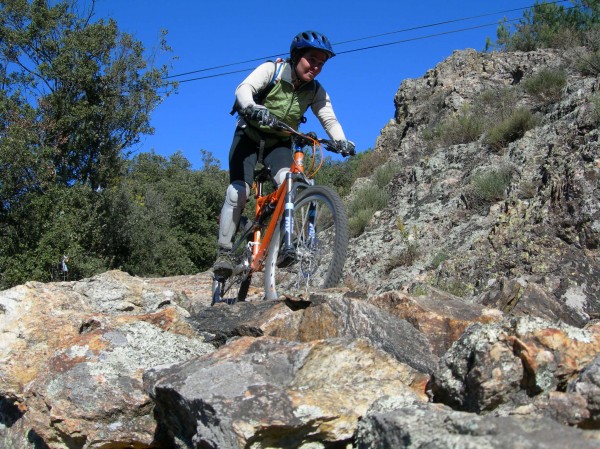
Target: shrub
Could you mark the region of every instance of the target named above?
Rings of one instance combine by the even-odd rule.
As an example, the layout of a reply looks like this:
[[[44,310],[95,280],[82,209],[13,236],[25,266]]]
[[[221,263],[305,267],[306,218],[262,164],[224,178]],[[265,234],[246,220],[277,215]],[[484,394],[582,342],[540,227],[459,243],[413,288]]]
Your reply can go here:
[[[363,233],[375,211],[382,209],[387,206],[390,195],[386,189],[382,189],[375,185],[369,185],[356,191],[354,196],[348,208],[350,235],[355,237]]]
[[[387,261],[384,268],[385,273],[388,274],[395,268],[405,266],[409,266],[413,264],[421,255],[421,251],[419,245],[416,241],[407,242],[406,246],[399,251],[393,254]]]
[[[350,193],[351,186],[357,178],[367,177],[373,174],[377,168],[386,163],[387,159],[387,155],[381,152],[376,152],[372,150],[368,150],[358,154],[354,157],[341,161],[334,161],[330,158],[326,158],[323,165],[316,175],[315,178],[317,184],[327,185],[336,189],[340,196],[344,196]]]
[[[387,162],[376,169],[373,175],[375,185],[381,189],[386,188],[389,183],[395,175],[399,172],[400,168],[400,164],[391,162]]]
[[[469,107],[465,107],[461,111],[438,124],[423,131],[423,139],[445,146],[456,145],[475,141],[480,137],[484,130],[484,122],[480,116],[473,113]]]
[[[500,88],[487,89],[481,92],[475,101],[474,109],[476,114],[483,120],[485,118],[486,124],[486,128],[490,128],[494,124],[509,117],[513,112],[519,96],[516,89],[512,87],[498,87]]]
[[[591,97],[591,101],[592,109],[591,113],[592,115],[592,120],[593,124],[597,126],[600,125],[600,95],[596,94]]]
[[[588,76],[597,76],[600,72],[600,29],[596,27],[585,33],[584,42],[584,47],[576,50],[574,54],[573,61],[574,66],[579,70],[581,74]]]
[[[488,170],[477,173],[472,177],[470,184],[472,194],[477,198],[485,202],[491,203],[503,198],[505,190],[509,185],[512,179],[512,170],[507,167],[501,167]]]
[[[541,102],[544,103],[556,102],[561,98],[563,90],[567,81],[567,76],[565,71],[561,69],[544,68],[530,78],[523,81],[521,85],[525,91]]]
[[[441,252],[436,253],[431,262],[431,267],[435,269],[439,268],[440,265],[444,262],[449,259],[449,255],[443,251]]]
[[[519,139],[525,134],[525,132],[537,126],[538,122],[537,118],[527,108],[518,108],[507,118],[489,130],[486,138],[487,142],[494,147],[499,148],[505,147],[509,143]]]

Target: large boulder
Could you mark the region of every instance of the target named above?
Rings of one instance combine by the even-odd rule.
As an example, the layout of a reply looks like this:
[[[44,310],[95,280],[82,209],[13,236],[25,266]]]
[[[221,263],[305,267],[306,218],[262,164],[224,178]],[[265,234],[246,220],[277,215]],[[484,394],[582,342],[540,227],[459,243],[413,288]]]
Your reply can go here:
[[[143,389],[142,376],[146,369],[159,365],[176,363],[214,350],[213,346],[203,342],[185,320],[187,313],[174,304],[172,291],[151,287],[144,280],[113,271],[84,281],[52,284],[29,283],[0,293],[0,331],[3,336],[0,344],[0,412],[4,426],[0,430],[0,446],[23,448],[33,447],[80,448],[105,447],[152,447],[156,430],[152,401]]]
[[[383,448],[406,449],[434,448],[443,449],[463,448],[476,449],[518,449],[527,448],[550,449],[561,449],[567,447],[571,449],[591,449],[600,447],[598,435],[589,433],[561,424],[549,419],[533,419],[520,416],[497,417],[487,415],[483,416],[457,411],[434,404],[413,404],[408,407],[380,411],[372,410],[358,424],[355,445],[356,449],[376,449]]]
[[[600,400],[597,375],[597,357],[600,352],[600,324],[592,324],[582,329],[559,323],[552,323],[536,318],[520,317],[489,325],[473,324],[452,347],[441,360],[439,370],[434,373],[430,386],[434,401],[443,403],[460,410],[479,413],[509,414],[522,413],[530,416],[549,417],[565,424],[579,425],[583,427],[598,426],[598,404]]]
[[[376,398],[386,395],[409,395],[417,401],[426,401],[424,386],[428,377],[371,345],[366,340],[345,338],[320,340],[304,343],[292,342],[272,337],[242,337],[232,341],[215,352],[172,367],[150,370],[145,374],[145,384],[156,403],[162,438],[173,448],[246,448],[332,447],[350,443],[358,421]]]

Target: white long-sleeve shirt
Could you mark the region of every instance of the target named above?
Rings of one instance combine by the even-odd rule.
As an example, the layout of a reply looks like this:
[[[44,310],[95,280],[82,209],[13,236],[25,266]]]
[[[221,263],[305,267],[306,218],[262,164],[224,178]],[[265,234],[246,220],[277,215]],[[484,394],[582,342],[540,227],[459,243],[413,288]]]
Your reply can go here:
[[[267,87],[275,75],[277,63],[269,62],[265,62],[256,68],[236,89],[235,93],[238,106],[242,109],[256,105],[253,97]],[[334,140],[346,140],[344,132],[334,112],[329,96],[321,84],[315,95],[311,109],[320,122],[329,137]],[[283,82],[292,83],[292,70],[290,64],[285,63],[277,76],[277,82]]]

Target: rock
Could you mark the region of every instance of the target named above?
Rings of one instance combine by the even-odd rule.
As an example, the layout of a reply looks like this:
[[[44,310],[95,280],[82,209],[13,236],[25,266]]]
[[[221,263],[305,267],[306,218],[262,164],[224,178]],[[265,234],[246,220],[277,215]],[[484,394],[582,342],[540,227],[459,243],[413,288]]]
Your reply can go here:
[[[358,424],[355,445],[356,449],[372,449],[383,448],[406,449],[428,448],[511,449],[530,448],[559,449],[566,447],[574,449],[590,449],[599,447],[600,439],[591,439],[597,436],[577,429],[559,424],[549,419],[534,420],[521,417],[505,417],[481,416],[470,413],[456,411],[433,404],[414,404],[408,407],[385,412],[371,412]]]
[[[580,327],[584,325],[587,321],[587,317],[583,316],[576,310],[571,308],[567,303],[559,301],[553,296],[549,294],[537,284],[528,282],[524,280],[511,280],[503,279],[498,282],[497,288],[489,290],[480,297],[477,302],[485,306],[494,307],[501,310],[505,313],[516,316],[530,316],[543,318],[552,321],[562,321],[568,324]]]
[[[346,277],[370,293],[399,290],[418,297],[431,286],[471,302],[482,300],[491,307],[509,307],[507,313],[518,315],[529,313],[548,319],[562,319],[581,328],[588,320],[600,317],[600,267],[598,253],[600,246],[600,155],[599,133],[592,100],[598,91],[597,79],[580,75],[564,51],[547,49],[529,52],[503,52],[479,53],[473,50],[457,51],[419,79],[404,79],[395,97],[396,115],[382,131],[374,151],[388,156],[399,169],[387,187],[391,197],[388,206],[375,215],[365,233],[350,241]],[[519,107],[526,108],[539,118],[538,125],[516,140],[499,149],[486,144],[486,134],[458,144],[430,139],[437,129],[450,119],[464,116],[485,95],[506,96],[507,114]],[[562,68],[567,72],[567,82],[560,99],[552,104],[540,104],[522,88],[522,84],[544,68]],[[473,175],[495,170],[510,172],[510,180],[501,193],[482,201],[473,196]],[[502,279],[523,284],[516,304],[503,303],[497,286]],[[406,230],[410,230],[413,256],[409,261],[401,256],[408,243]]]
[[[528,414],[552,417],[564,423],[590,425],[590,418],[598,415],[594,373],[597,367],[592,362],[600,352],[600,325],[596,324],[580,329],[560,323],[551,323],[538,319],[523,317],[486,325],[477,324],[470,327],[441,360],[439,370],[434,373],[430,386],[434,401],[443,403],[460,410],[482,413],[510,414],[522,407],[527,409]],[[574,394],[556,394],[566,391],[569,384]]]
[[[395,316],[410,323],[426,337],[436,355],[441,356],[449,349],[453,342],[460,338],[467,326],[475,322],[488,323],[501,320],[503,316],[498,310],[486,308],[481,306],[463,301],[451,295],[438,292],[434,295],[412,297],[396,291],[375,295],[369,300],[374,304],[388,311]]]
[[[145,374],[145,385],[155,401],[162,432],[170,436],[172,447],[256,448],[319,447],[350,444],[359,417],[365,413],[375,398],[385,395],[410,394],[422,401],[426,400],[423,391],[426,376],[370,345],[366,340],[343,338],[321,340],[304,343],[293,342],[271,337],[241,337],[220,348],[217,352],[168,368],[151,370]]]
[[[81,282],[50,284],[33,283],[0,292],[0,329],[3,335],[0,345],[0,410],[5,428],[0,431],[0,443],[4,447],[65,447],[74,448],[135,446],[140,448],[152,446],[156,429],[152,402],[142,387],[142,374],[146,369],[159,365],[176,363],[214,350],[213,346],[203,342],[186,322],[181,309],[173,305],[164,305],[162,299],[171,297],[169,293],[147,288],[143,280],[117,272],[110,272]],[[132,305],[135,310],[123,310],[124,303]],[[151,295],[144,295],[145,290],[153,291]]]
[[[392,316],[389,312],[377,307],[360,296],[356,297],[349,291],[333,289],[310,295],[310,307],[294,310],[290,309],[287,301],[248,303],[240,303],[230,307],[215,307],[202,310],[189,319],[197,331],[215,335],[214,340],[220,343],[233,336],[260,336],[265,335],[283,338],[290,341],[307,342],[328,338],[342,337],[363,338],[368,339],[374,345],[389,353],[399,360],[424,373],[431,373],[437,365],[438,357],[433,354],[426,338],[413,326],[406,321]]]
[[[583,417],[577,424],[583,428],[587,428],[600,429],[600,356],[596,356],[593,361],[586,366],[578,375],[577,377],[568,384],[567,392],[579,395],[584,401],[584,409],[587,413],[582,413]]]

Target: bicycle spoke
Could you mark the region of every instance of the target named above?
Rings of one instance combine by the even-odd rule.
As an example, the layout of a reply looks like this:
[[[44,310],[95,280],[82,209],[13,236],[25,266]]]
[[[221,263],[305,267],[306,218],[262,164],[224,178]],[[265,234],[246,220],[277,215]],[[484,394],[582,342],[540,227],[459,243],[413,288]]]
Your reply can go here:
[[[285,293],[296,295],[308,293],[317,289],[335,286],[341,278],[348,238],[347,219],[340,199],[332,190],[323,186],[316,186],[307,189],[299,195],[294,208],[294,227],[292,239],[294,246],[294,260],[283,265],[277,255],[280,249],[283,235],[281,229],[277,231],[270,246],[265,270],[266,294],[275,296],[275,284],[279,295]]]

